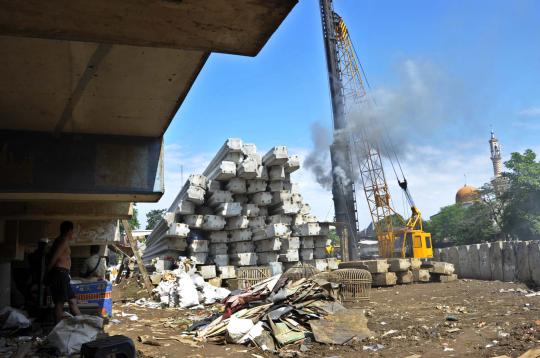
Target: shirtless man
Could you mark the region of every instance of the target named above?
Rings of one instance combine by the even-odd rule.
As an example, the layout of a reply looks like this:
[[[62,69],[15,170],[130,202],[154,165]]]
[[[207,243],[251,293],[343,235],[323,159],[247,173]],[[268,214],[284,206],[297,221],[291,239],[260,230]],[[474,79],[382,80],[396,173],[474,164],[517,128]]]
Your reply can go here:
[[[73,223],[69,221],[63,221],[60,227],[60,236],[55,239],[50,251],[50,260],[47,268],[48,276],[48,284],[50,288],[55,308],[55,316],[57,324],[63,317],[63,309],[65,302],[68,302],[70,310],[73,315],[80,315],[75,296],[71,288],[70,281],[71,258],[70,257],[71,251],[68,243],[73,239],[74,235],[73,231],[74,227]]]

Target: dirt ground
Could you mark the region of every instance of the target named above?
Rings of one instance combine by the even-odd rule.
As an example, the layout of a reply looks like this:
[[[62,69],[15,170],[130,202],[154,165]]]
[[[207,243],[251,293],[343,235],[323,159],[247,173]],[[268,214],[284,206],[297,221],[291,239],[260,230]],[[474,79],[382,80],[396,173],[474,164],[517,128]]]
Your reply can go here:
[[[371,301],[363,306],[369,319],[369,327],[376,337],[368,340],[353,342],[346,346],[332,346],[309,342],[288,346],[280,352],[279,357],[478,357],[494,357],[502,355],[516,357],[531,348],[540,346],[540,296],[526,297],[526,286],[520,284],[469,280],[461,280],[451,283],[432,283],[405,285],[372,290]],[[207,310],[150,309],[116,302],[114,308],[116,323],[111,322],[105,330],[110,334],[124,334],[134,339],[139,357],[256,357],[275,356],[249,347],[237,345],[218,345],[208,342],[204,344],[180,337],[181,332],[194,320],[213,313]],[[137,342],[137,337],[143,335],[154,337],[155,346]],[[138,319],[133,321],[121,314],[135,313]],[[219,311],[219,307],[214,307],[213,311]],[[156,338],[170,338],[163,341]]]

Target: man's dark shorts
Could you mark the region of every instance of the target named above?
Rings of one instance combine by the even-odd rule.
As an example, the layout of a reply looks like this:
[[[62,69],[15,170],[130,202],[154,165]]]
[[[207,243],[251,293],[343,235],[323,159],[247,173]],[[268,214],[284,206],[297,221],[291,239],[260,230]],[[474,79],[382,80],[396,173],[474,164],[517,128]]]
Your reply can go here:
[[[49,273],[48,282],[52,297],[54,303],[61,303],[66,302],[71,299],[75,298],[75,294],[72,290],[70,283],[70,275],[69,270],[63,268],[53,267]]]

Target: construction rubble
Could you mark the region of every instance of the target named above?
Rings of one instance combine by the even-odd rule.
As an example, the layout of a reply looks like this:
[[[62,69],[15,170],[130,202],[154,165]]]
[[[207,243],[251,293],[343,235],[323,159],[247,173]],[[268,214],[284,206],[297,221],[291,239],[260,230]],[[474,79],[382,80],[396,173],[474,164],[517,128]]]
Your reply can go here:
[[[311,279],[289,280],[286,275],[276,275],[247,289],[233,292],[225,301],[225,313],[199,328],[195,332],[196,339],[217,342],[228,342],[240,344],[251,344],[265,351],[275,352],[282,347],[309,338],[320,343],[344,344],[354,339],[362,339],[372,335],[367,326],[367,321],[362,310],[349,310],[339,303],[332,294],[333,284],[323,279]],[[343,326],[338,323],[347,317],[349,321],[353,316],[356,323]]]
[[[235,279],[237,267],[265,266],[270,268],[271,274],[280,274],[299,261],[310,263],[321,271],[337,268],[337,260],[326,256],[330,223],[317,221],[316,217],[310,214],[310,206],[304,201],[295,184],[291,183],[291,174],[301,166],[298,156],[290,156],[286,147],[277,145],[263,155],[258,153],[254,144],[245,143],[238,139],[228,139],[201,175],[192,173],[163,218],[148,237],[143,259],[147,264],[154,261],[158,271],[170,268],[170,259],[186,256],[199,266],[199,270],[205,279],[217,277],[224,279]]]

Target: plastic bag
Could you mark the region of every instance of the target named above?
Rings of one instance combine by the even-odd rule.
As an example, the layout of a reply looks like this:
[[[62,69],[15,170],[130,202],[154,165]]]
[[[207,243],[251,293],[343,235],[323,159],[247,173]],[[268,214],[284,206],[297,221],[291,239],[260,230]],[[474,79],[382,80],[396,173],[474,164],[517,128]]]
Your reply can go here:
[[[195,285],[191,279],[190,275],[184,273],[179,277],[178,284],[179,304],[181,308],[187,308],[199,305],[199,299],[197,290]]]
[[[249,339],[246,335],[254,326],[254,325],[251,319],[241,319],[231,315],[229,322],[227,326],[227,331],[229,339],[234,343],[241,344],[245,342]]]
[[[64,355],[70,355],[80,351],[82,344],[95,340],[103,325],[103,319],[96,316],[84,315],[80,315],[64,319],[56,325],[50,333],[47,338],[50,344],[57,348],[60,353]]]
[[[28,328],[31,324],[30,320],[27,318],[23,312],[11,307],[7,306],[0,309],[0,321],[2,329],[21,329]]]

